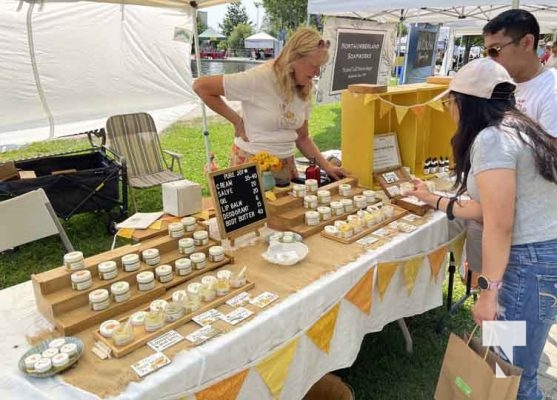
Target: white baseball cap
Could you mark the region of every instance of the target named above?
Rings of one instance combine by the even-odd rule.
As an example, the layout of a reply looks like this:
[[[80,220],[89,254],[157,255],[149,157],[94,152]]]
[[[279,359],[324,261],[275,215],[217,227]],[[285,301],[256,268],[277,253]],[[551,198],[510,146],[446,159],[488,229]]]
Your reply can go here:
[[[507,71],[502,65],[488,57],[473,60],[465,65],[455,74],[450,83],[448,89],[434,99],[439,99],[446,96],[451,91],[486,99],[497,98],[497,93],[493,93],[495,88],[499,83],[509,83],[516,87],[516,85]]]

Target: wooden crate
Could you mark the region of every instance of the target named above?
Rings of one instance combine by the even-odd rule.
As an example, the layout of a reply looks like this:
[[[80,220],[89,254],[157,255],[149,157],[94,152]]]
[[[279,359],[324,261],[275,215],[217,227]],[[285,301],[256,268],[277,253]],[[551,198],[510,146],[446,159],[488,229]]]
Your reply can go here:
[[[344,213],[321,222],[319,225],[309,226],[305,224],[305,212],[309,210],[303,207],[303,198],[294,197],[287,192],[283,191],[278,194],[276,201],[267,201],[267,210],[269,215],[268,222],[269,227],[278,230],[295,232],[305,237],[318,233],[327,225],[333,224],[337,220],[346,219],[347,216],[354,213],[355,211]],[[358,186],[358,182],[356,178],[350,177],[332,183],[319,188],[319,190],[329,190],[331,194],[331,201],[337,201],[345,197],[339,195],[339,185],[344,184],[350,184],[352,188],[350,199],[355,195],[360,195],[366,189]]]
[[[161,258],[159,265],[172,264],[178,258],[184,257],[178,250],[178,240],[166,236],[154,238],[136,245],[125,246],[106,252],[85,259],[85,267],[92,273],[93,285],[88,289],[80,291],[73,290],[71,286],[71,272],[64,267],[60,267],[38,274],[31,275],[36,304],[40,312],[64,335],[72,335],[94,325],[142,305],[164,295],[168,289],[183,283],[209,271],[234,261],[228,254],[223,261],[215,263],[207,261],[207,267],[202,270],[195,270],[187,276],[174,276],[173,280],[163,284],[157,281],[154,289],[145,292],[137,290],[136,275],[143,271],[154,271],[154,267],[148,265],[141,261],[138,271],[126,272],[122,270],[120,258],[125,255],[133,253],[140,254],[144,250],[150,248],[158,248]],[[99,311],[92,311],[89,307],[88,295],[91,291],[102,288],[109,290],[111,284],[118,281],[127,281],[130,285],[131,296],[129,300],[119,303],[111,302],[107,309]],[[118,264],[118,275],[113,280],[100,280],[98,274],[98,263],[111,260]],[[221,243],[210,239],[208,244],[204,246],[196,246],[195,251],[207,253],[210,247]]]
[[[151,340],[190,321],[193,317],[223,304],[228,300],[241,293],[254,287],[255,283],[247,281],[245,285],[239,288],[234,288],[225,296],[215,298],[214,301],[203,303],[199,309],[192,313],[186,314],[180,318],[172,322],[166,322],[162,328],[152,332],[146,332],[143,326],[133,326],[134,334],[134,340],[129,344],[121,346],[116,346],[112,340],[101,335],[99,329],[94,332],[95,339],[102,342],[112,350],[111,355],[117,358],[124,356],[141,347]],[[129,316],[127,316],[118,320],[122,323],[126,322]],[[149,310],[149,304],[144,308],[144,312]],[[165,300],[170,301],[172,296],[168,296]]]

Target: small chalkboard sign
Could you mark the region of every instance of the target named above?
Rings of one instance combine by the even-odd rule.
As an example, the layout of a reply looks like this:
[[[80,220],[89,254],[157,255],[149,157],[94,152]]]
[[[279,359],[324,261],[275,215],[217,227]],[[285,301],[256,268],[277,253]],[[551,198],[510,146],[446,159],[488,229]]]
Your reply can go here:
[[[267,214],[264,195],[259,178],[259,171],[255,162],[216,171],[209,173],[209,185],[214,201],[221,235],[232,239],[246,233],[263,226],[267,219]]]

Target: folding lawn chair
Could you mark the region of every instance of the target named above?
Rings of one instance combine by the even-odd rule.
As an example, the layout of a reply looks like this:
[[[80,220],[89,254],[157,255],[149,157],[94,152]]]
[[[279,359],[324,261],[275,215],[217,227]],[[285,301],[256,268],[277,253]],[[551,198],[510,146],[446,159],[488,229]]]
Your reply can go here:
[[[57,234],[60,235],[62,241],[65,247],[68,252],[74,251],[73,247],[62,226],[43,189],[40,188],[0,202],[0,215],[2,215],[2,222],[0,225],[0,252],[43,238]]]
[[[112,116],[107,120],[106,129],[108,140],[108,148],[123,157],[127,163],[128,181],[135,209],[138,211],[133,188],[147,188],[159,185],[163,183],[183,179],[183,174],[181,164],[182,155],[168,150],[162,150],[155,124],[151,116],[147,112]],[[169,166],[163,154],[171,156],[171,162]],[[173,172],[175,161],[178,167],[180,174]]]

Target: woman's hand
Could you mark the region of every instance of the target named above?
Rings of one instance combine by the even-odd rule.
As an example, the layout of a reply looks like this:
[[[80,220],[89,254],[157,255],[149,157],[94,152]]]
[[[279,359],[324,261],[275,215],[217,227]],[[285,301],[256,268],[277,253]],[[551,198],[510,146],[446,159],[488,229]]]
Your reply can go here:
[[[431,192],[429,190],[425,182],[419,179],[412,180],[412,184],[414,184],[414,190],[406,191],[403,195],[412,196],[431,205],[433,203],[437,200],[438,196]]]
[[[498,307],[498,290],[487,290],[482,292],[477,302],[473,308],[472,312],[474,320],[476,324],[481,326],[483,321],[492,321],[496,320]]]
[[[242,138],[241,139],[246,142],[250,142],[245,132],[245,128],[244,123],[242,118],[239,118],[238,122],[234,123],[235,134],[235,138],[236,137]]]
[[[348,176],[349,173],[344,169],[343,168],[330,163],[329,162],[326,168],[324,168],[324,169],[327,174],[335,180],[338,180],[347,176]]]

